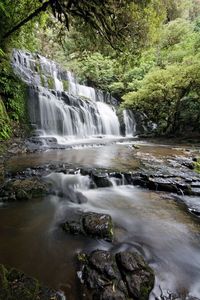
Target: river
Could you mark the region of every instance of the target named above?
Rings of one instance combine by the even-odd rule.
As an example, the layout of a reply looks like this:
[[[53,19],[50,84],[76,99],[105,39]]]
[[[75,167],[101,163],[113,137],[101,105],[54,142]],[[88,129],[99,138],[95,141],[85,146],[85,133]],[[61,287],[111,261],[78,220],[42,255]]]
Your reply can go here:
[[[55,183],[59,184],[59,176],[63,177],[65,184],[69,183],[76,189],[82,192],[87,198],[89,202],[82,204],[76,204],[54,195],[26,202],[5,204],[0,207],[0,252],[1,262],[9,266],[16,267],[41,280],[44,284],[64,290],[70,299],[82,299],[77,288],[76,263],[76,254],[82,250],[87,251],[94,249],[110,249],[114,251],[125,249],[130,249],[139,251],[154,270],[156,275],[156,283],[150,299],[161,296],[161,289],[166,292],[170,291],[181,294],[182,299],[189,294],[195,297],[200,298],[200,228],[198,218],[194,217],[185,210],[182,204],[173,199],[169,193],[150,191],[140,187],[129,185],[115,185],[105,188],[89,189],[86,177],[79,174],[72,175],[56,173],[52,175]],[[145,160],[160,163],[178,156],[190,156],[189,152],[182,147],[171,147],[171,145],[161,145],[139,141],[134,141],[138,148],[132,148],[133,142],[120,142],[94,147],[88,146],[62,150],[53,150],[19,155],[8,160],[6,167],[8,173],[15,173],[26,169],[54,163],[66,163],[74,167],[106,168],[110,170],[131,170],[140,168]],[[59,225],[67,216],[79,211],[90,211],[107,213],[112,216],[115,226],[115,239],[113,244],[106,242],[78,236],[68,235],[60,229]],[[198,197],[185,197],[191,201],[198,202]]]

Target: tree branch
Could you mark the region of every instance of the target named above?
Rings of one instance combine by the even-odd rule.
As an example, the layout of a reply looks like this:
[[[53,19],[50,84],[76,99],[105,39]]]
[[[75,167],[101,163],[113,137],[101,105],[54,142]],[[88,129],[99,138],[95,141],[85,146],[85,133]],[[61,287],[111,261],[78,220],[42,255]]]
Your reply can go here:
[[[19,29],[24,25],[35,17],[43,11],[46,11],[47,7],[50,5],[51,1],[51,0],[48,1],[42,4],[42,6],[37,9],[26,18],[24,19],[16,25],[3,36],[3,39],[6,39],[7,38],[13,33]]]

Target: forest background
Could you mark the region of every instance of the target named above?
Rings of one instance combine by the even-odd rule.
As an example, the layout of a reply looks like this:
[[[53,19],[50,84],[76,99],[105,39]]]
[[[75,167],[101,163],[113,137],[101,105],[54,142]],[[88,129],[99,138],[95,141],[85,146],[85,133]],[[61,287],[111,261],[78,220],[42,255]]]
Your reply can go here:
[[[105,1],[74,1],[52,0],[45,2],[37,0],[32,1],[24,0],[5,0],[0,2],[0,140],[8,139],[17,132],[16,128],[23,128],[23,132],[27,129],[28,117],[26,106],[26,86],[14,75],[11,64],[11,57],[13,48],[23,49],[28,51],[37,52],[55,61],[76,74],[80,82],[109,92],[121,101],[121,106],[144,113],[151,121],[157,124],[154,135],[171,136],[198,135],[200,126],[200,0],[174,0],[120,1],[109,0]]]

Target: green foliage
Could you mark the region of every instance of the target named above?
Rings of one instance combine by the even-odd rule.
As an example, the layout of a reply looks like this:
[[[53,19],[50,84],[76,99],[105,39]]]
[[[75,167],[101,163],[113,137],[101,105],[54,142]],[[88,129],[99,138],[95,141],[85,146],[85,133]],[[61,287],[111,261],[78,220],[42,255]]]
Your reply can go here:
[[[4,140],[10,137],[11,133],[11,126],[10,121],[8,116],[4,105],[2,100],[0,98],[0,141],[3,140]]]
[[[198,173],[200,173],[200,159],[198,159],[195,163],[194,161],[195,171]]]
[[[165,69],[155,68],[146,75],[141,84],[141,86],[137,91],[128,93],[122,98],[125,100],[124,105],[144,112],[149,116],[149,118],[158,124],[158,129],[160,134],[164,134],[172,132],[182,131],[185,129],[197,129],[200,124],[200,70],[199,55],[186,59],[180,64],[175,64],[167,66]]]
[[[68,91],[69,87],[69,82],[66,80],[62,80],[63,86],[64,91]]]
[[[51,89],[55,89],[55,83],[53,78],[51,77],[47,77],[48,88]]]
[[[3,96],[5,106],[10,119],[17,121],[23,120],[25,116],[26,110],[25,100],[26,92],[26,88],[24,83],[14,74],[10,64],[5,58],[0,64],[1,69],[0,70],[0,90]]]
[[[77,74],[81,82],[101,89],[110,91],[113,95],[119,98],[123,97],[124,101],[123,106],[127,106],[146,113],[150,119],[158,124],[158,133],[163,134],[188,130],[197,130],[200,125],[199,82],[200,34],[200,9],[199,0],[180,0],[122,1],[106,0],[101,2],[91,1],[53,1],[54,5],[53,9],[56,19],[50,14],[50,10],[46,10],[18,30],[7,40],[3,39],[4,34],[42,5],[40,0],[5,0],[0,2],[0,39],[1,43],[0,54],[0,91],[7,113],[8,119],[20,122],[25,119],[26,111],[24,99],[25,95],[25,87],[15,76],[9,66],[9,56],[4,53],[10,53],[12,48],[24,48],[31,51],[37,51],[49,58],[54,59]],[[54,88],[54,82],[52,78],[47,78],[47,83],[38,65],[42,85],[44,86],[48,84],[49,88]],[[71,27],[68,33],[62,20],[69,21]],[[63,81],[64,90],[68,90],[68,81]],[[67,6],[67,15],[63,14]],[[57,7],[60,2],[63,6]],[[6,133],[10,134],[7,128]]]
[[[93,53],[92,55],[88,55],[84,58],[78,62],[79,73],[78,71],[78,73],[81,80],[86,80],[90,85],[94,85],[102,89],[107,89],[109,85],[113,80],[114,76],[114,67],[115,61],[111,59],[108,57],[106,57],[99,53]]]
[[[9,60],[7,56],[4,56],[0,62],[0,92],[1,96],[0,105],[0,139],[7,139],[11,136],[12,132],[12,121],[18,122],[25,123],[27,122],[26,99],[26,87],[24,83],[14,74]]]

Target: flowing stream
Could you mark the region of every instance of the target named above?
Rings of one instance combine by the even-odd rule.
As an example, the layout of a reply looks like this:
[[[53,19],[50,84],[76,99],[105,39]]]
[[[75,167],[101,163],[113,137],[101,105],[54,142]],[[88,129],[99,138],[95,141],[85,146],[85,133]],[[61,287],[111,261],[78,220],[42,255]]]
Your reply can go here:
[[[22,203],[15,203],[1,206],[0,213],[0,255],[2,263],[22,269],[28,274],[36,277],[47,285],[64,290],[70,299],[82,299],[81,291],[77,289],[76,262],[75,254],[82,250],[89,251],[97,248],[102,249],[109,249],[116,251],[127,249],[139,251],[154,270],[156,275],[156,283],[150,299],[161,299],[161,291],[167,295],[170,291],[181,295],[179,299],[185,299],[184,294],[199,298],[200,294],[200,228],[199,221],[186,212],[182,206],[163,192],[151,192],[145,189],[126,185],[121,181],[119,186],[112,180],[113,186],[108,188],[90,189],[89,177],[80,175],[77,170],[77,174],[51,173],[45,179],[52,182],[55,189],[60,188],[66,196],[60,198],[58,194]],[[135,169],[140,165],[139,156],[152,155],[157,161],[178,155],[183,155],[182,149],[174,149],[170,146],[149,144],[139,142],[140,148],[136,153],[129,143],[120,143],[111,145],[88,148],[79,148],[63,150],[51,150],[43,153],[25,154],[10,159],[7,164],[7,171],[16,173],[30,167],[39,166],[53,162],[66,163],[73,166],[114,168],[120,170]],[[84,237],[68,235],[61,230],[59,226],[66,218],[82,211],[90,211],[107,213],[111,215],[115,224],[115,231],[116,241],[113,245],[104,241],[100,241]],[[72,203],[66,189],[69,186],[87,197],[88,202],[83,204]],[[196,197],[185,197],[191,201],[198,205]]]
[[[172,292],[178,294],[180,299],[200,299],[200,224],[198,218],[194,217],[185,210],[182,204],[176,201],[166,193],[158,192],[152,192],[144,188],[128,185],[122,177],[121,181],[111,178],[112,187],[91,189],[89,176],[82,176],[79,172],[79,167],[107,169],[128,172],[143,167],[143,161],[153,158],[153,162],[160,164],[176,156],[189,155],[180,148],[174,148],[170,145],[160,145],[143,141],[133,142],[140,147],[133,147],[132,140],[119,139],[117,143],[110,142],[110,136],[120,137],[120,123],[111,96],[79,84],[70,72],[61,72],[56,64],[40,56],[34,57],[29,53],[15,51],[13,61],[16,71],[30,86],[29,106],[31,121],[35,124],[41,136],[54,136],[59,143],[71,142],[75,139],[85,139],[85,145],[74,145],[72,149],[51,149],[44,152],[26,153],[10,158],[6,164],[7,174],[15,174],[29,168],[45,166],[46,168],[53,163],[66,164],[73,168],[77,168],[76,174],[68,174],[53,172],[44,176],[46,180],[52,183],[55,190],[60,189],[63,195],[55,194],[25,202],[0,204],[0,257],[3,264],[21,269],[29,275],[36,277],[43,283],[51,287],[59,288],[65,292],[68,300],[74,300],[85,299],[79,288],[76,270],[76,253],[96,249],[109,249],[115,252],[125,249],[136,250],[140,252],[155,272],[156,278],[155,286],[150,296],[150,300],[163,299]],[[113,244],[100,240],[67,234],[60,228],[60,224],[68,217],[74,214],[81,214],[82,211],[104,212],[112,216],[115,226],[115,240]],[[123,113],[127,136],[134,136],[136,131],[134,117],[129,111]],[[85,203],[79,204],[71,202],[67,187],[82,193],[89,200]],[[107,137],[105,144],[97,143],[95,147],[87,143],[87,139],[100,135]],[[186,201],[195,203],[199,207],[197,197],[185,197]],[[64,91],[64,81],[68,81],[68,92]],[[48,78],[53,78],[53,83]],[[53,90],[49,85],[53,84]]]

